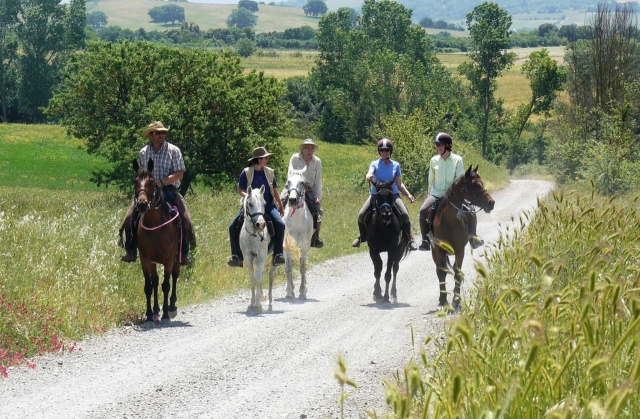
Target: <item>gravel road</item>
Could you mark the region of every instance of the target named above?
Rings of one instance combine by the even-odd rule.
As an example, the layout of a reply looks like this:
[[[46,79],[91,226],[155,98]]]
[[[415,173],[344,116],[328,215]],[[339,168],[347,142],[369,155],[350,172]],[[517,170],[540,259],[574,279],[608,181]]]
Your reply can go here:
[[[246,314],[251,290],[247,289],[208,304],[180,308],[178,316],[171,323],[120,328],[80,343],[82,350],[60,356],[47,356],[36,359],[37,369],[22,367],[10,369],[9,379],[0,379],[0,418],[339,418],[340,412],[337,400],[341,389],[333,375],[338,354],[345,357],[349,375],[358,385],[357,389],[347,388],[351,395],[345,402],[345,418],[365,418],[367,410],[375,410],[380,416],[386,412],[382,380],[403,368],[414,351],[411,341],[412,325],[417,351],[426,336],[442,337],[444,320],[435,315],[439,296],[434,266],[429,252],[415,251],[401,262],[398,278],[398,305],[378,306],[373,301],[373,267],[367,252],[324,262],[308,270],[309,290],[306,302],[286,302],[284,285],[274,290],[273,311],[256,316]],[[536,198],[550,192],[552,184],[544,181],[520,180],[495,193],[496,208],[491,214],[479,213],[478,233],[490,247],[521,212],[536,209]],[[468,287],[474,280],[473,259],[482,257],[482,251],[471,254],[468,247],[464,267]],[[448,276],[448,290],[454,281]],[[408,209],[417,212],[416,203]]]

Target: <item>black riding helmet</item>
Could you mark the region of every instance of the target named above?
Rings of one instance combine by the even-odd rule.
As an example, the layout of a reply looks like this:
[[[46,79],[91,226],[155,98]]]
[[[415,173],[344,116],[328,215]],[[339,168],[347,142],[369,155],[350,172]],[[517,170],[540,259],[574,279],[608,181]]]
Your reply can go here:
[[[390,150],[390,154],[394,153],[393,152],[393,145],[392,141],[386,138],[384,138],[379,141],[377,145],[377,148],[379,155],[381,150]]]
[[[440,143],[452,145],[452,137],[448,134],[444,132],[440,132],[435,136],[434,143]]]

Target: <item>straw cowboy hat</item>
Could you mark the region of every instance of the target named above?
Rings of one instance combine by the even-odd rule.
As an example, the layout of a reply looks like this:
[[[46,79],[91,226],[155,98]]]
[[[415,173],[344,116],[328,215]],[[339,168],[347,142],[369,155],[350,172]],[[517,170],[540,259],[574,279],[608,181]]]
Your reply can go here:
[[[266,148],[264,147],[258,147],[253,150],[252,155],[252,157],[247,161],[252,161],[253,159],[258,158],[266,157],[272,155],[272,153],[267,152]]]
[[[143,132],[142,134],[143,138],[149,138],[150,134],[153,132],[166,132],[170,130],[170,127],[164,127],[164,126],[161,121],[156,121],[149,124],[149,125]]]
[[[318,145],[314,143],[314,142],[311,138],[307,138],[300,144],[299,149],[301,153],[303,148],[303,147],[307,145],[312,145],[314,148],[314,152],[318,149]]]

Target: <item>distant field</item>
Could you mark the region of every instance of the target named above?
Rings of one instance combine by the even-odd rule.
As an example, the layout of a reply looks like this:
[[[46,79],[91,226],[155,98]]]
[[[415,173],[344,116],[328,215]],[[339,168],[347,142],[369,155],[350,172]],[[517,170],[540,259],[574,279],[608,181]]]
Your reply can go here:
[[[97,2],[87,2],[86,7],[87,12],[100,11],[107,15],[109,26],[117,25],[123,28],[134,30],[143,27],[146,31],[171,29],[171,25],[152,23],[148,13],[150,9],[164,5],[162,1],[146,0],[125,1],[121,0],[101,0]],[[320,19],[305,16],[301,8],[284,7],[259,4],[259,11],[255,13],[258,18],[257,25],[255,29],[257,33],[272,31],[282,31],[287,28],[301,27],[306,25],[316,28]],[[226,21],[232,10],[237,8],[237,4],[213,4],[191,3],[178,3],[184,8],[186,21],[198,24],[201,30],[206,30],[212,28],[226,28]]]

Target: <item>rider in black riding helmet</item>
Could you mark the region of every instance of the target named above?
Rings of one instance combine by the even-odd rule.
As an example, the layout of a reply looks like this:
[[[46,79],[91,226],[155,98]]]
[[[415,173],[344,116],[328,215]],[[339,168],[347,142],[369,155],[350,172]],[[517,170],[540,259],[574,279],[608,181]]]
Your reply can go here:
[[[431,246],[430,239],[428,234],[432,229],[435,210],[429,212],[429,208],[438,203],[444,195],[446,191],[458,177],[465,173],[463,161],[462,157],[452,152],[452,138],[448,133],[440,132],[435,136],[434,143],[437,150],[437,154],[431,158],[430,163],[428,183],[428,196],[421,207],[419,217],[422,240],[419,250],[430,250]],[[474,213],[471,213],[472,220],[469,224],[469,243],[474,250],[485,243],[480,237],[475,235],[475,231],[476,222]]]
[[[367,182],[372,182],[375,175],[375,181],[384,181],[393,182],[392,186],[393,192],[394,203],[400,214],[400,221],[404,235],[409,242],[410,250],[417,250],[416,245],[412,238],[410,221],[408,212],[406,207],[400,198],[399,190],[408,198],[411,203],[415,201],[414,197],[407,189],[402,180],[400,163],[390,158],[393,151],[393,144],[391,140],[384,138],[377,143],[377,150],[380,158],[371,162],[370,166],[365,178]],[[360,235],[356,238],[352,244],[353,247],[359,247],[361,243],[367,241],[366,230],[365,216],[371,205],[371,197],[368,197],[360,211],[358,217],[358,224]],[[374,195],[376,192],[375,184],[371,186],[370,194]]]

